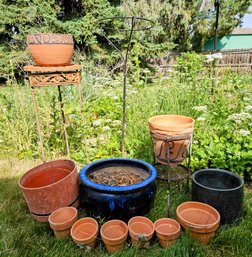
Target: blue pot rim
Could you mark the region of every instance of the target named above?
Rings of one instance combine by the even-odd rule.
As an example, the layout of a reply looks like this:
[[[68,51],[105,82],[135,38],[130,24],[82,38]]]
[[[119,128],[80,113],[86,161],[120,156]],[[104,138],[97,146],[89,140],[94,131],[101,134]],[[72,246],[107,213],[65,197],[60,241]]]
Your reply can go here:
[[[151,183],[156,179],[157,173],[155,168],[150,164],[142,160],[140,160],[132,158],[109,158],[107,159],[99,160],[91,163],[83,167],[80,171],[79,175],[81,182],[85,183],[88,186],[99,190],[106,191],[125,191],[138,189],[143,187]],[[150,172],[150,176],[145,180],[139,183],[127,186],[109,186],[96,183],[89,180],[87,176],[86,177],[86,173],[91,167],[96,165],[100,163],[101,164],[105,162],[109,162],[114,163],[112,162],[116,160],[117,161],[123,161],[141,164],[142,165],[146,167]]]
[[[223,192],[227,192],[236,190],[242,188],[244,185],[244,181],[241,177],[234,173],[226,170],[213,168],[206,168],[208,169],[203,169],[195,171],[192,175],[192,179],[194,183],[203,188],[214,191]],[[225,173],[237,178],[240,181],[240,185],[237,187],[232,188],[228,189],[218,189],[205,186],[204,185],[199,183],[195,178],[198,174],[203,172],[207,172],[208,171],[213,171]]]

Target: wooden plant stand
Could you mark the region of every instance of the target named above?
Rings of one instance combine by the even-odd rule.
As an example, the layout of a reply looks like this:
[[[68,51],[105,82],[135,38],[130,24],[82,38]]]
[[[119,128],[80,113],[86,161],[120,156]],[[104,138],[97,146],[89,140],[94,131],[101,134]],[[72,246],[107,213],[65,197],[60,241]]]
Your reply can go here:
[[[68,158],[70,159],[70,152],[68,138],[66,120],[65,121],[64,104],[62,99],[61,86],[64,85],[77,85],[82,122],[83,130],[83,134],[85,142],[85,150],[87,162],[89,162],[88,157],[88,148],[86,140],[85,129],[85,119],[83,109],[83,101],[81,93],[81,65],[75,64],[74,65],[54,67],[44,67],[28,65],[29,66],[24,66],[24,71],[26,71],[28,75],[31,91],[36,119],[38,135],[39,135],[39,146],[41,150],[43,162],[46,162],[43,144],[43,137],[42,132],[41,125],[38,112],[37,100],[35,90],[36,87],[58,86],[59,99],[64,131],[65,140]]]

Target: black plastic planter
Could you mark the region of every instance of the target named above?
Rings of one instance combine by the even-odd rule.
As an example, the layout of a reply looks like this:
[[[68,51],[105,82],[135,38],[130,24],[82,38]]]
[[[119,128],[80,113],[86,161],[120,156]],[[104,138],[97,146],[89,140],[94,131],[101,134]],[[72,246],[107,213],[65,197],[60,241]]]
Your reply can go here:
[[[235,174],[231,172],[223,170],[217,169],[205,169],[196,171],[192,176],[192,200],[201,202],[206,203],[212,206],[217,209],[221,216],[221,224],[229,224],[234,222],[237,218],[241,217],[243,210],[243,190],[244,182],[242,178]]]
[[[126,220],[137,215],[144,215],[148,213],[153,203],[156,191],[156,186],[155,182],[156,176],[156,171],[154,167],[146,162],[137,159],[117,158],[113,158],[94,162],[82,168],[79,175],[81,183],[80,188],[80,198],[81,206],[95,215],[100,215],[107,218],[114,218]],[[147,173],[147,177],[144,181],[132,185],[122,186],[110,186],[96,183],[90,180],[89,176],[94,172],[108,167],[112,167],[114,166],[129,166],[135,168],[139,168]]]

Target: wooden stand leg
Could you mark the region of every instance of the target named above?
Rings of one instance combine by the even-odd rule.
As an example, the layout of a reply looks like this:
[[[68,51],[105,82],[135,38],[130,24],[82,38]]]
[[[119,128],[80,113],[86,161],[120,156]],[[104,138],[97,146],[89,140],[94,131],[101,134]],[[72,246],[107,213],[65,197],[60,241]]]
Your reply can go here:
[[[65,139],[67,151],[67,155],[70,160],[70,154],[69,145],[68,138],[67,129],[64,111],[64,105],[62,100],[62,96],[60,86],[58,86],[59,99],[60,103],[61,113],[63,122],[64,130]]]
[[[80,108],[82,121],[83,133],[83,137],[85,146],[85,150],[86,158],[87,163],[89,163],[88,147],[88,143],[86,138],[85,123],[85,119],[83,109],[83,101],[81,91],[80,82],[79,84],[78,82],[77,87],[79,98]]]
[[[42,159],[44,164],[46,162],[45,157],[45,155],[43,145],[43,138],[41,128],[41,126],[38,114],[37,101],[36,97],[35,90],[32,86],[31,89],[31,91],[32,95],[34,108],[36,119],[38,135],[39,135],[39,145],[42,155]]]

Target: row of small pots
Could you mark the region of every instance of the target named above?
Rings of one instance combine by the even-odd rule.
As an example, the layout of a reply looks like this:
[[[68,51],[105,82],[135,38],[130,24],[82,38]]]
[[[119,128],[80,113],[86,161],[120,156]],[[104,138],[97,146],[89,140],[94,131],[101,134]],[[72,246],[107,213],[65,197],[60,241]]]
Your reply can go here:
[[[161,246],[165,248],[172,245],[180,235],[180,224],[184,229],[189,231],[189,235],[195,238],[202,243],[207,244],[215,233],[215,231],[219,226],[220,220],[220,216],[217,210],[210,206],[210,205],[198,202],[185,202],[178,206],[176,211],[178,223],[176,220],[168,218],[161,218],[154,222],[143,216],[136,216],[130,219],[127,224],[121,220],[116,219],[108,221],[101,226],[100,232],[101,238],[105,245],[108,252],[113,253],[123,248],[125,242],[129,234],[131,239],[132,245],[137,247],[144,248],[148,246],[150,241],[155,231]],[[98,237],[99,227],[97,222],[94,218],[86,217],[78,220],[78,213],[76,208],[72,207],[63,207],[53,212],[49,217],[49,222],[51,227],[54,231],[56,237],[60,238],[67,237],[71,234],[73,241],[77,244],[83,246],[90,247],[91,249],[95,248],[97,235]]]
[[[113,253],[122,249],[129,233],[131,239],[132,245],[137,247],[144,248],[149,246],[149,241],[153,236],[155,231],[161,246],[165,248],[172,245],[180,235],[180,225],[176,220],[168,218],[161,218],[154,222],[143,216],[135,216],[129,220],[127,224],[121,220],[116,219],[108,221],[101,226],[100,231],[101,238],[105,245],[108,252]],[[78,245],[87,247],[94,249],[96,245],[96,240],[98,235],[99,227],[97,221],[91,217],[87,217],[77,220],[77,209],[73,207],[63,207],[53,212],[49,217],[49,222],[51,227],[54,231],[56,238],[67,238],[70,234],[74,242]]]

